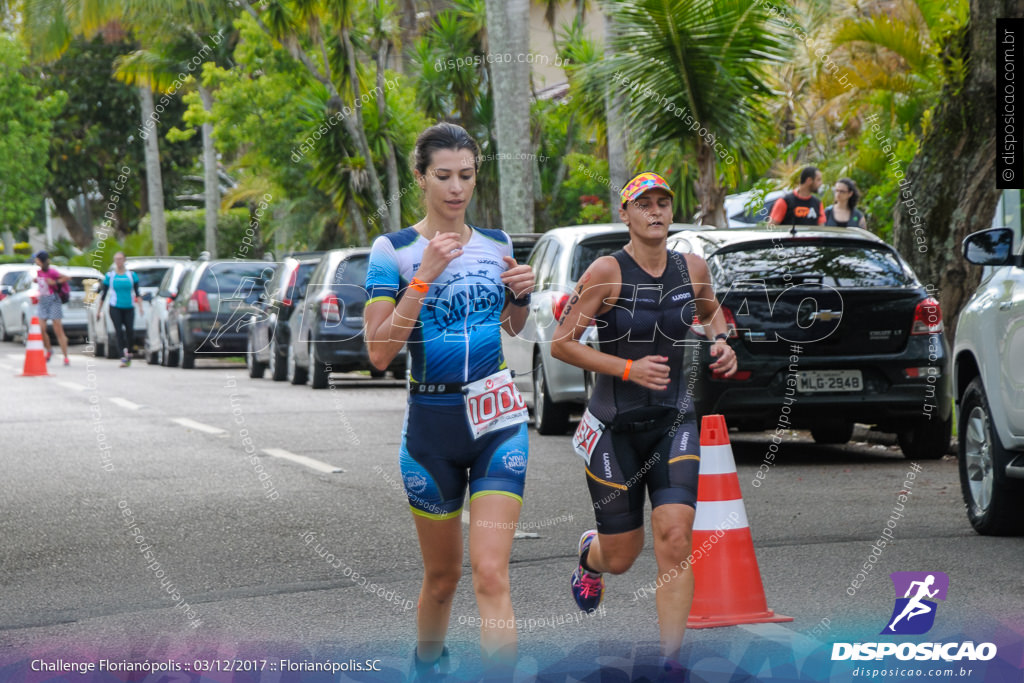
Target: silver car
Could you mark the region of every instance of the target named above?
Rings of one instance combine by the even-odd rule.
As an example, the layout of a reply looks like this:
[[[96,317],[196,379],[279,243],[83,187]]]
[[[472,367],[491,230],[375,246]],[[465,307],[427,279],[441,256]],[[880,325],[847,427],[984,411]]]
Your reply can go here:
[[[0,302],[0,327],[3,331],[1,335],[18,335],[23,342],[27,341],[28,331],[33,316],[37,315],[38,297],[38,288],[36,282],[38,267],[34,267],[21,273],[10,294]],[[102,276],[99,271],[91,267],[69,266],[54,266],[59,273],[69,277],[70,295],[69,301],[63,305],[63,315],[62,324],[68,338],[87,337],[87,319],[89,315],[85,302],[85,281],[91,278],[98,278]],[[52,323],[47,327],[52,331]]]
[[[534,410],[534,424],[539,434],[562,434],[568,429],[570,413],[583,408],[587,398],[588,388],[584,370],[552,358],[550,344],[558,319],[579,278],[594,260],[622,248],[629,240],[628,228],[622,223],[589,225],[555,228],[543,234],[531,253],[528,262],[534,268],[535,290],[531,298],[530,313],[520,334],[513,338],[502,331],[503,352],[508,366],[515,374],[515,381],[526,402]],[[588,343],[596,328],[590,327],[579,342]],[[682,225],[672,224],[670,233],[683,229]]]
[[[168,351],[166,342],[167,338],[166,327],[168,311],[176,296],[180,285],[191,264],[188,260],[183,259],[170,264],[158,285],[156,292],[150,301],[145,318],[145,337],[143,343],[143,354],[148,364],[157,364],[162,366],[177,365],[176,352]],[[174,362],[170,363],[172,354],[175,358]]]
[[[958,414],[959,468],[961,487],[969,521],[978,533],[995,535],[1024,534],[1024,244],[1013,250],[1013,231],[1008,228],[996,228],[969,235],[964,241],[964,255],[969,262],[992,267],[959,314],[954,347],[954,377]]]
[[[136,312],[130,344],[143,344],[147,328],[147,319],[153,297],[157,294],[161,280],[169,268],[175,264],[186,264],[190,260],[186,257],[126,257],[125,262],[126,269],[135,272],[139,279],[139,289],[142,299],[142,313]],[[90,307],[91,313],[88,317],[88,335],[94,346],[94,352],[97,357],[105,355],[109,358],[119,358],[120,351],[113,342],[116,337],[109,314],[110,297],[109,293],[104,299],[97,321],[95,305]],[[96,283],[97,301],[100,283]]]

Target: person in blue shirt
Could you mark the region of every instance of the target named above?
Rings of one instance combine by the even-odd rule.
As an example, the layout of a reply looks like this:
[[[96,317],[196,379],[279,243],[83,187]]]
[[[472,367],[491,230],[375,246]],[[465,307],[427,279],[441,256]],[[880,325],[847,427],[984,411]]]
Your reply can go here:
[[[101,318],[104,299],[110,294],[109,314],[115,330],[117,348],[122,350],[121,367],[130,367],[134,327],[134,317],[135,307],[139,306],[139,314],[142,315],[138,275],[125,267],[125,255],[118,251],[114,256],[114,267],[105,276],[101,285],[101,292],[97,307],[97,321]]]
[[[366,280],[365,335],[371,363],[384,370],[407,345],[411,356],[411,389],[399,457],[401,470],[425,565],[417,618],[417,643],[413,656],[413,679],[446,672],[449,657],[444,645],[454,595],[462,569],[462,507],[469,488],[469,548],[475,594],[481,620],[481,646],[486,667],[504,672],[515,663],[517,641],[508,570],[514,532],[521,508],[527,462],[527,411],[503,359],[500,330],[516,335],[523,327],[534,282],[532,267],[515,262],[510,237],[502,231],[467,226],[464,215],[476,183],[480,152],[476,143],[461,126],[441,122],[420,134],[415,149],[414,176],[423,192],[426,216],[413,226],[377,237],[372,247]]]

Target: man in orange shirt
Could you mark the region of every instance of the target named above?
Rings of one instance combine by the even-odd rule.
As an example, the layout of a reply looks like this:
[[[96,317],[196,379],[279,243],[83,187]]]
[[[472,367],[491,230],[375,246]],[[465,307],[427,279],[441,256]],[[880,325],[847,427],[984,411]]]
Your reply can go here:
[[[814,195],[822,185],[822,174],[816,167],[808,166],[801,171],[800,184],[795,191],[787,194],[777,200],[772,208],[768,223],[778,225],[824,225],[826,218],[821,200]]]

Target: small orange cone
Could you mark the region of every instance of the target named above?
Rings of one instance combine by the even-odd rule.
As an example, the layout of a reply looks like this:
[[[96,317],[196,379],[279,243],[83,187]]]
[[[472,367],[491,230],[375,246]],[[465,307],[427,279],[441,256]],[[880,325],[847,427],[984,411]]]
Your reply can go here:
[[[700,433],[701,458],[699,469],[698,500],[693,531],[695,594],[687,624],[687,628],[703,628],[758,623],[793,621],[792,617],[777,615],[768,608],[743,501],[724,416],[708,415],[703,418]],[[706,542],[712,544],[710,550],[697,555]]]
[[[23,372],[20,376],[48,376],[46,364],[45,350],[42,339],[42,335],[39,320],[37,316],[33,316],[28,334]]]

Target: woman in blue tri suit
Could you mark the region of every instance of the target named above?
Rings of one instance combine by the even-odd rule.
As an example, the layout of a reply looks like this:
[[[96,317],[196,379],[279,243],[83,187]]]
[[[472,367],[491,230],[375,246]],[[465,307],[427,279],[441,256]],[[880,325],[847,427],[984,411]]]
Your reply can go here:
[[[462,513],[467,485],[469,489],[469,548],[474,588],[481,619],[481,646],[486,666],[509,667],[515,662],[517,637],[510,595],[508,569],[514,530],[521,508],[527,461],[527,413],[502,356],[500,329],[516,335],[525,322],[534,281],[532,267],[515,263],[509,236],[502,231],[471,227],[465,223],[465,212],[477,179],[479,147],[463,128],[442,122],[420,134],[415,149],[414,176],[424,194],[426,216],[413,226],[377,237],[372,247],[366,283],[365,334],[372,364],[385,370],[406,344],[411,356],[411,387],[399,462],[425,565],[417,617],[418,638],[413,657],[414,678],[446,672],[448,656],[444,645],[453,598],[462,570]]]

